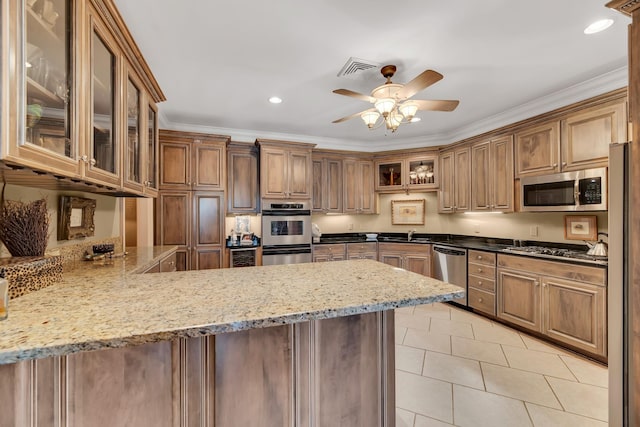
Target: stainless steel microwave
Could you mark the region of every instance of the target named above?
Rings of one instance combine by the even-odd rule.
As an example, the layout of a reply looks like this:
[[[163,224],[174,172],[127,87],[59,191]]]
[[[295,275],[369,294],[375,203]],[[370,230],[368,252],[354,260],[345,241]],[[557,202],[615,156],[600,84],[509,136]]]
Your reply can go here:
[[[607,168],[598,168],[562,173],[531,177],[525,177],[521,178],[520,206],[522,211],[607,211]]]

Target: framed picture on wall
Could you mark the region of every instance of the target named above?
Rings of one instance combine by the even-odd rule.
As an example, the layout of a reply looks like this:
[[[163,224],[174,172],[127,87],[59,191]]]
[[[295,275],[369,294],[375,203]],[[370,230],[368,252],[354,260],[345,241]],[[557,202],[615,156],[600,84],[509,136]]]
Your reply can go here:
[[[425,221],[425,202],[424,198],[419,200],[391,200],[392,222],[393,225],[424,225]]]
[[[593,215],[584,215],[580,216],[574,215],[565,215],[565,239],[570,240],[580,240],[593,241],[597,240],[597,235],[598,231],[597,226],[597,216]]]

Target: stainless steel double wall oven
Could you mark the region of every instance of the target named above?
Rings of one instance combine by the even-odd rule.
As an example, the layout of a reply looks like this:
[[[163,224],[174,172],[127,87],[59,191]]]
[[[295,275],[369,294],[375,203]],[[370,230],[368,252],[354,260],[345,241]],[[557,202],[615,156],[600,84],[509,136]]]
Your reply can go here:
[[[309,201],[298,201],[264,200],[262,215],[262,229],[263,265],[290,264],[312,262],[311,247],[312,238],[311,227],[311,213]]]

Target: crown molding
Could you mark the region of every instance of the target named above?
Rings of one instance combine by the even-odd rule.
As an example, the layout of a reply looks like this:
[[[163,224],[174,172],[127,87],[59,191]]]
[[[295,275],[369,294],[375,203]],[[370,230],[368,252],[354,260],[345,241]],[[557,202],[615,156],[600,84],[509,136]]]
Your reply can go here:
[[[393,139],[394,148],[405,149],[445,145],[481,134],[532,117],[627,86],[628,82],[628,67],[624,66],[596,77],[533,100],[489,117],[460,127],[453,132],[427,135],[413,138]],[[243,142],[254,142],[257,138],[277,140],[314,143],[318,148],[370,152],[374,152],[387,150],[389,146],[389,139],[384,139],[373,141],[356,141],[297,134],[291,134],[256,130],[216,127],[201,125],[171,122],[159,107],[159,121],[161,128],[179,131],[191,132],[210,133],[230,136],[232,141]]]

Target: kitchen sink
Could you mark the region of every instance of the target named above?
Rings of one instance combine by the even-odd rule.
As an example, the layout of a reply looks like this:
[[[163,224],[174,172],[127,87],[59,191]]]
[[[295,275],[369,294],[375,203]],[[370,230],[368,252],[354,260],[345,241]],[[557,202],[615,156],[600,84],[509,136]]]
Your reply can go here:
[[[406,243],[431,243],[431,240],[428,238],[413,238],[409,241],[407,237],[392,237],[378,236],[377,240],[380,242]]]

